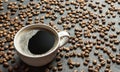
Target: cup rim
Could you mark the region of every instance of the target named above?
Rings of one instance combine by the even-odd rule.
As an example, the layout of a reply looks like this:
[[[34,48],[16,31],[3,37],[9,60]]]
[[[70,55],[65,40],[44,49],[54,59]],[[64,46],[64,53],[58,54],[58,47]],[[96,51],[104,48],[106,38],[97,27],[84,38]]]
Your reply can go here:
[[[28,25],[24,27],[23,27],[15,34],[14,39],[14,46],[17,52],[23,55],[23,56],[35,58],[42,57],[49,55],[54,52],[54,51],[58,49],[59,43],[59,39],[60,41],[58,34],[58,33],[55,29],[50,26],[46,24],[38,24],[40,25],[36,24],[30,24],[32,25]],[[16,40],[19,33],[23,30],[29,27],[31,27],[32,26],[44,26],[48,27],[54,31],[57,36],[58,40],[56,44],[53,48],[54,49],[49,49],[51,50],[45,53],[41,54],[39,54],[29,55],[18,50],[20,49],[17,48],[16,41],[18,40]]]

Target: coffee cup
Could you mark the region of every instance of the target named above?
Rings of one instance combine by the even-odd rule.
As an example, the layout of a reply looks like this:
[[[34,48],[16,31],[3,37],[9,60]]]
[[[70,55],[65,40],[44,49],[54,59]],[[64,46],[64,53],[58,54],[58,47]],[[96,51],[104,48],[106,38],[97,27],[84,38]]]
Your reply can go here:
[[[69,33],[65,31],[62,31],[58,32],[53,28],[52,27],[45,24],[31,24],[33,25],[28,25],[20,29],[16,34],[14,38],[14,45],[18,55],[20,57],[22,61],[29,65],[36,66],[41,66],[45,65],[49,63],[54,59],[59,48],[65,44],[69,39]],[[31,53],[29,49],[28,50],[28,45],[30,38],[34,36],[38,31],[39,31],[41,30],[45,30],[51,33],[52,33],[52,34],[55,38],[54,44],[53,45],[49,50],[44,53],[40,54],[35,54]],[[49,43],[46,43],[46,47],[47,45]]]

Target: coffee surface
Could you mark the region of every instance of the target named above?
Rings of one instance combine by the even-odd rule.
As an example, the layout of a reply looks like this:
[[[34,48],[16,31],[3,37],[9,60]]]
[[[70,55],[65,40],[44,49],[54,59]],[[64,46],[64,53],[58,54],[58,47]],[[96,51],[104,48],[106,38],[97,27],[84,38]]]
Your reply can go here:
[[[45,30],[40,30],[42,31],[39,31],[29,39],[28,46],[29,51],[34,54],[41,54],[45,53],[50,50],[53,46],[55,41],[55,37],[53,33],[50,32]]]

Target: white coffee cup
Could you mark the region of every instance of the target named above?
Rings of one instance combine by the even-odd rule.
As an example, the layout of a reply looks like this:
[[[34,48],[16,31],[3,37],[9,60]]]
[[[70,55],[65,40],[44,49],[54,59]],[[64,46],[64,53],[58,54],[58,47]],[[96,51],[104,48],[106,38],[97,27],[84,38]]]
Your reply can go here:
[[[29,25],[22,28],[17,32],[14,38],[14,45],[18,55],[21,59],[22,60],[26,63],[26,64],[34,66],[42,66],[48,64],[50,62],[54,59],[59,48],[65,44],[69,39],[69,33],[65,31],[57,32],[56,30],[49,26],[44,24],[31,24],[33,25]],[[32,35],[30,32],[31,29],[31,31],[35,29],[44,29],[52,32],[55,36],[55,41],[54,45],[48,52],[41,54],[32,54],[28,49],[28,39],[33,36]],[[24,44],[23,46],[21,45]],[[47,43],[46,44],[47,46]]]

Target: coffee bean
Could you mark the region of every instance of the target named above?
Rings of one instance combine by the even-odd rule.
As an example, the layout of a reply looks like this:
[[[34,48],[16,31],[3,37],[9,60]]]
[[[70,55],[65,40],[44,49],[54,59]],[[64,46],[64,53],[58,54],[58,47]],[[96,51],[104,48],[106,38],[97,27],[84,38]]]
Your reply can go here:
[[[79,67],[80,65],[79,61],[78,63],[77,61],[75,64],[76,67]]]
[[[50,72],[50,69],[46,68],[45,71],[46,72]]]
[[[109,59],[107,59],[107,63],[110,64],[111,62],[111,60]]]
[[[78,72],[78,70],[74,70],[73,72]]]
[[[89,65],[88,68],[93,68],[93,65]]]
[[[60,55],[59,57],[58,55],[56,58],[56,61],[60,61],[61,59]]]
[[[90,62],[90,59],[88,58],[85,59],[86,62]]]
[[[116,36],[119,35],[119,31],[117,31],[116,30],[115,24],[118,23],[119,25],[119,22],[108,22],[107,26],[106,24],[105,26],[107,20],[106,17],[111,18],[116,18],[116,17],[118,13],[119,16],[119,8],[114,7],[114,3],[116,3],[116,1],[115,0],[111,1],[107,0],[104,1],[108,4],[100,3],[100,1],[95,1],[95,4],[93,3],[94,1],[92,0],[90,0],[89,7],[90,7],[95,11],[99,11],[101,14],[98,14],[91,11],[85,7],[87,5],[88,1],[89,0],[84,0],[74,1],[70,2],[69,0],[63,1],[65,0],[55,1],[47,1],[49,0],[42,1],[37,3],[32,0],[30,0],[31,2],[25,5],[21,4],[23,3],[11,2],[10,3],[6,0],[4,1],[0,1],[0,5],[3,11],[4,9],[2,2],[3,3],[6,1],[8,4],[7,9],[11,10],[6,13],[1,13],[0,16],[0,23],[5,23],[0,25],[0,28],[4,28],[2,29],[7,31],[0,31],[0,37],[5,37],[5,40],[1,41],[0,42],[0,51],[9,50],[11,51],[14,50],[14,47],[12,43],[10,45],[9,42],[11,42],[13,39],[15,34],[18,30],[24,26],[24,23],[20,24],[17,22],[19,19],[20,18],[21,21],[26,21],[26,24],[30,24],[34,23],[38,24],[40,21],[40,23],[44,23],[44,18],[54,20],[58,19],[57,24],[62,25],[66,24],[65,25],[64,29],[69,30],[75,29],[73,28],[77,26],[77,24],[78,22],[81,28],[82,29],[78,28],[79,29],[76,33],[75,31],[75,36],[73,40],[71,38],[70,43],[74,45],[70,47],[69,47],[65,50],[60,49],[57,56],[56,60],[60,61],[62,57],[66,56],[65,57],[67,58],[74,57],[77,55],[77,57],[81,57],[86,59],[87,57],[92,56],[89,55],[92,51],[95,45],[95,48],[94,55],[98,55],[99,56],[99,50],[102,51],[108,55],[113,62],[119,63],[119,61],[113,54],[111,55],[112,52],[110,51],[112,50],[117,52],[117,48],[113,45],[119,45],[119,40],[115,40],[120,36]],[[13,53],[6,51],[5,53],[8,55],[3,55],[0,53],[1,58],[4,57],[2,62],[2,59],[1,62],[2,63],[3,63],[9,61],[11,59],[15,60],[14,55],[17,53]],[[86,42],[85,39],[89,39],[92,37],[94,39],[98,39],[97,34],[94,34],[94,33],[98,32],[98,34],[101,38],[100,37],[100,41],[96,41],[98,40],[92,42],[93,45],[90,45],[89,42]],[[18,8],[20,11],[20,13],[18,12],[21,15],[18,15],[18,18],[12,20],[11,18],[11,14],[17,14],[16,10],[17,12]],[[64,16],[60,20],[56,15],[55,16],[56,12],[58,12],[58,14],[62,14],[60,16],[66,12]],[[97,72],[99,72],[100,67],[95,67],[94,69],[90,68],[89,70]],[[36,20],[37,15],[39,15],[40,14],[46,14],[43,18],[42,16],[38,22],[38,17]],[[104,12],[102,9],[107,7],[107,4],[111,5],[110,6],[106,12],[105,10],[105,14],[102,14]],[[71,67],[77,66],[76,65],[77,62],[73,62],[72,60]],[[116,34],[109,34],[109,32],[108,31],[110,30],[116,32]],[[79,40],[77,39],[83,36],[83,35],[87,38]],[[76,53],[76,50],[80,48],[83,52],[80,52]],[[13,27],[9,30],[11,31],[10,36],[7,30],[9,29],[9,27]],[[102,62],[104,57],[102,57],[100,56],[99,60]],[[75,9],[74,9],[71,7],[70,6],[71,4],[74,5]],[[83,30],[87,27],[86,32],[81,31],[79,30]],[[3,46],[8,42],[9,45],[7,46]],[[111,63],[112,62],[108,60],[107,64]],[[83,10],[75,10],[79,8],[79,7]],[[32,17],[35,16],[35,18],[33,22]],[[114,11],[118,12],[117,13],[117,14],[114,14]],[[109,48],[110,46],[111,50],[107,49],[108,46]],[[24,0],[20,0],[20,2],[24,2]],[[66,2],[65,3],[64,5],[60,5],[64,3],[62,2]],[[42,5],[42,8],[39,12],[39,10]],[[88,21],[83,21],[86,19],[88,19]],[[28,16],[28,20],[27,22],[26,19]],[[68,53],[63,53],[63,51],[67,52]],[[70,52],[73,50],[75,50],[74,52]],[[94,28],[95,24],[97,27]],[[100,45],[104,45],[107,47],[102,46]],[[119,4],[119,0],[118,1],[117,3]],[[52,10],[53,10],[53,12],[49,11]],[[53,7],[54,5],[55,7],[55,8]],[[86,60],[85,60],[86,62],[88,61]],[[89,59],[88,63],[90,61]],[[11,26],[16,26],[14,27]],[[10,21],[10,25],[9,23]],[[104,56],[104,54],[102,55]],[[58,64],[57,66],[59,66]],[[65,7],[66,6],[68,7]],[[38,11],[35,11],[36,10]],[[88,45],[90,46],[87,46]],[[107,65],[106,66],[107,68]],[[59,71],[59,68],[58,69]]]
[[[93,64],[96,65],[97,63],[97,61],[95,60],[93,60]]]
[[[79,71],[82,72],[86,72],[83,70]]]
[[[61,58],[62,57],[64,56],[64,53],[61,53],[59,54]]]
[[[8,67],[8,72],[13,72],[13,67],[11,66]]]
[[[11,62],[11,63],[15,63],[16,59],[12,57]]]
[[[70,50],[70,48],[68,47],[64,47],[64,49],[63,50],[67,52],[71,51]]]
[[[68,64],[71,64],[72,62],[72,60],[70,59],[68,59]]]
[[[62,66],[62,62],[57,62],[57,66],[60,67],[58,66]]]
[[[88,71],[91,72],[95,70],[92,68],[88,68]]]
[[[110,29],[113,31],[115,31],[115,27],[114,26]]]
[[[69,53],[66,53],[65,56],[65,58],[69,58],[70,57]]]
[[[112,65],[108,64],[107,63],[106,68],[110,69],[110,66]]]
[[[53,67],[52,70],[55,72],[56,72],[58,68],[57,67]]]
[[[88,65],[88,62],[87,63],[86,61],[82,63],[86,66]]]
[[[114,44],[118,45],[120,42],[120,41],[116,40],[115,39]]]
[[[100,33],[100,37],[104,38],[103,37],[106,35],[104,33]]]
[[[61,65],[59,68],[58,66],[58,71],[62,71],[63,67]]]
[[[89,53],[85,53],[84,55],[85,57],[89,57]]]
[[[4,67],[8,67],[9,65],[9,63],[8,62],[4,62],[3,65]]]
[[[116,61],[116,59],[114,58],[112,58],[112,62],[115,63]]]
[[[2,64],[4,62],[3,58],[0,58],[0,64]]]
[[[115,51],[118,49],[116,47],[112,47],[112,50]]]
[[[81,57],[81,53],[77,53],[77,57]]]
[[[24,70],[24,72],[28,72],[30,68],[29,67],[25,67]]]
[[[94,47],[98,50],[99,48],[100,50],[100,46],[99,46]]]
[[[109,69],[105,69],[104,72],[109,72]]]
[[[69,65],[69,68],[73,69],[74,66],[73,65]]]

